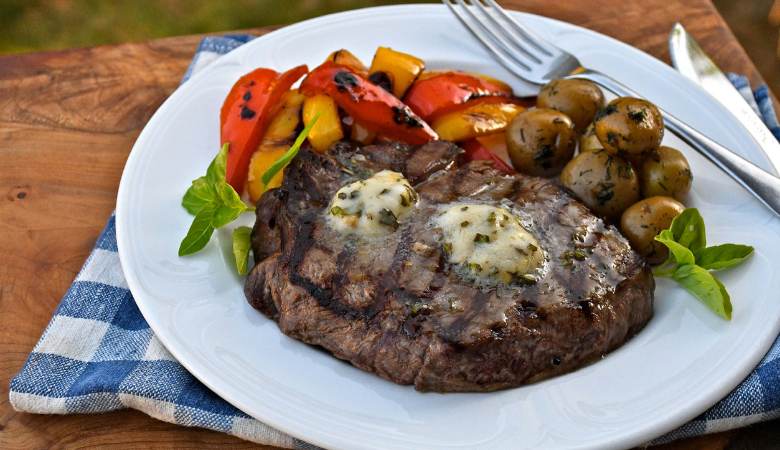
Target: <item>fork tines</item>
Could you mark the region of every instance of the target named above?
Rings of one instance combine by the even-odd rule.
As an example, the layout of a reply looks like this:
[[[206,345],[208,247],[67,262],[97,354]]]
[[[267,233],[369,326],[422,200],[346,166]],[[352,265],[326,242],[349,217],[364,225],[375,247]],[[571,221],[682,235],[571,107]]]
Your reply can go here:
[[[493,0],[442,0],[476,38],[491,51],[498,60],[511,71],[524,78],[529,77],[538,78],[534,72],[547,70],[553,61],[565,53],[536,34],[518,22]]]

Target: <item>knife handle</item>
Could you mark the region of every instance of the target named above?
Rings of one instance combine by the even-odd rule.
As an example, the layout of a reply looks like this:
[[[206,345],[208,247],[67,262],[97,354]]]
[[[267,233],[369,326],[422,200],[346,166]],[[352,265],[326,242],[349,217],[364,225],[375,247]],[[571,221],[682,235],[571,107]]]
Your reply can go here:
[[[665,127],[711,161],[738,182],[780,217],[780,178],[762,169],[727,149],[686,124],[667,112],[659,108],[665,123]],[[613,79],[601,73],[587,69],[569,77],[589,80],[622,97],[628,97],[643,98],[635,92]]]

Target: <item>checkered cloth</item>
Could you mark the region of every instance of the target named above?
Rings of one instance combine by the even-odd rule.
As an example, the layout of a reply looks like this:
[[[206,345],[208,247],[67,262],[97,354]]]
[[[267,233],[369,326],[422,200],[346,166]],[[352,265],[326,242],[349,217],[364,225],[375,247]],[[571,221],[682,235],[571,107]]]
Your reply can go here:
[[[44,414],[93,413],[125,408],[135,408],[161,420],[187,426],[197,426],[224,432],[255,442],[287,448],[312,449],[316,447],[286,435],[248,416],[217,396],[186,371],[160,343],[141,314],[128,288],[118,259],[114,217],[111,217],[95,248],[58,308],[53,318],[19,374],[11,380],[10,401],[17,411]],[[780,339],[754,372],[726,398],[704,414],[675,431],[655,440],[652,444],[739,427],[780,416]],[[209,37],[203,40],[182,82],[216,58],[250,40],[250,36],[226,36],[221,38]],[[763,86],[755,94],[756,105],[777,131],[777,123],[771,106]]]
[[[754,91],[752,91],[747,77],[729,72],[727,76],[753,109],[762,119],[775,137],[780,141],[780,124],[774,110],[768,87],[765,84]]]
[[[92,252],[21,371],[10,383],[10,401],[17,411],[44,414],[94,413],[126,408],[138,409],[157,419],[186,426],[197,426],[224,432],[258,443],[286,448],[311,450],[319,448],[280,432],[250,417],[216,395],[194,377],[171,355],[154,334],[138,308],[123,275],[117,251],[115,219],[112,215]],[[182,83],[218,57],[251,40],[251,35],[228,35],[223,37],[207,37],[201,43],[183,79]]]

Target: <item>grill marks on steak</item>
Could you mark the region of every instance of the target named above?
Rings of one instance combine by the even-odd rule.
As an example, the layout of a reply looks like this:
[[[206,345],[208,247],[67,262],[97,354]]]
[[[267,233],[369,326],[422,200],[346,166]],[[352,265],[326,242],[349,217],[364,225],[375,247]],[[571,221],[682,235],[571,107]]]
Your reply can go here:
[[[248,277],[245,292],[251,305],[276,321],[284,334],[321,346],[358,367],[401,384],[415,384],[416,389],[428,391],[487,391],[532,382],[576,369],[616,348],[641,329],[651,316],[654,281],[645,261],[631,250],[615,228],[606,225],[551,181],[525,176],[505,176],[485,162],[473,162],[461,168],[456,167],[461,150],[450,143],[436,141],[417,148],[395,143],[358,148],[341,142],[322,155],[303,150],[286,171],[282,187],[265,193],[258,204],[252,243],[257,264]],[[430,220],[439,212],[438,204],[464,201],[491,204],[512,210],[539,241],[547,260],[537,284],[483,291],[460,279],[446,260]],[[330,197],[343,185],[385,169],[402,172],[421,196],[420,208],[396,232],[387,237],[366,239],[343,235],[327,226],[324,219]],[[573,249],[572,242],[592,251],[586,259],[563,267],[559,255]]]

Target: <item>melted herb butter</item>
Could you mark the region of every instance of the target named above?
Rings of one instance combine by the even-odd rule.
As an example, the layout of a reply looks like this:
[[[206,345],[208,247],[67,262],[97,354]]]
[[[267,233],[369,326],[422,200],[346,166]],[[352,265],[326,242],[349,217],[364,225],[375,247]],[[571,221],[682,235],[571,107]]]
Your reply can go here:
[[[537,240],[520,224],[519,219],[503,209],[488,205],[472,204],[460,204],[447,207],[434,223],[442,230],[442,245],[450,263],[459,265],[463,274],[485,280],[490,280],[524,284],[535,283],[535,278],[531,274],[541,267],[544,260],[543,252]]]
[[[327,213],[328,221],[332,227],[342,232],[372,236],[379,236],[388,234],[396,230],[399,226],[399,222],[414,210],[419,200],[419,196],[402,174],[388,170],[384,170],[365,180],[355,182],[341,188],[332,199]]]

